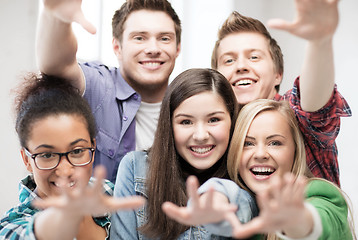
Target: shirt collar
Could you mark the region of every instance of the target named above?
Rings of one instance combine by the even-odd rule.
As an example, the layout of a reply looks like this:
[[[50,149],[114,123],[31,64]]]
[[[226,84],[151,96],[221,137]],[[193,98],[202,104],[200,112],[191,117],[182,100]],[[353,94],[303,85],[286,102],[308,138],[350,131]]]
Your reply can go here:
[[[116,68],[115,75],[115,94],[117,99],[121,100],[125,100],[129,98],[133,95],[135,95],[135,94],[139,96],[139,94],[125,81],[120,72],[119,68]]]

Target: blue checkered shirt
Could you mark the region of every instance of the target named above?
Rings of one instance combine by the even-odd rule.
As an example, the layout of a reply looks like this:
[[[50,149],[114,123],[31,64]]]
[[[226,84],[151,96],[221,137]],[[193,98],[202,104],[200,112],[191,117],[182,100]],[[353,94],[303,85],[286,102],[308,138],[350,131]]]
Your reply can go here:
[[[34,180],[32,175],[29,175],[20,182],[19,187],[19,204],[8,211],[4,215],[1,219],[0,224],[0,239],[19,240],[17,239],[35,240],[36,238],[34,232],[34,217],[40,210],[33,207],[31,203],[34,199],[38,197],[34,191],[36,187]],[[106,228],[107,232],[109,231],[110,221],[110,216],[104,216],[106,217],[94,218],[94,220],[98,225]],[[114,187],[112,183],[106,180],[103,185],[103,189],[105,193],[111,196],[113,195],[113,189]],[[94,180],[92,177],[90,180],[90,185]]]

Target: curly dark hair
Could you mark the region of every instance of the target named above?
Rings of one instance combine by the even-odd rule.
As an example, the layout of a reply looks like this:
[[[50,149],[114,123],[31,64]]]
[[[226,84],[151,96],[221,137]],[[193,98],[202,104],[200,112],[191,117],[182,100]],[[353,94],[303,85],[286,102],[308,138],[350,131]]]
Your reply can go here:
[[[80,94],[78,89],[72,86],[68,80],[53,76],[42,74],[29,73],[21,83],[19,87],[15,89],[16,96],[15,99],[15,107],[16,119],[15,128],[19,138],[22,147],[26,147],[32,124],[39,120],[52,115],[65,114],[74,115],[82,117],[86,125],[92,141],[93,141],[96,135],[96,124],[90,108],[87,102]]]

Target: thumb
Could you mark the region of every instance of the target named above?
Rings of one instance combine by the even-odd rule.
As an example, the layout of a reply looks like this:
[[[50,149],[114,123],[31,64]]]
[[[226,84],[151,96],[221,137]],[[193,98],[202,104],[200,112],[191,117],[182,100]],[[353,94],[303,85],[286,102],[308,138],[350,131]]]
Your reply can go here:
[[[292,29],[293,25],[293,24],[285,20],[281,19],[270,19],[267,23],[267,24],[270,28],[282,30],[286,31],[290,31]]]
[[[81,11],[76,14],[74,21],[75,22],[79,24],[87,31],[92,34],[94,34],[96,33],[96,29],[95,26],[86,19],[82,11]]]

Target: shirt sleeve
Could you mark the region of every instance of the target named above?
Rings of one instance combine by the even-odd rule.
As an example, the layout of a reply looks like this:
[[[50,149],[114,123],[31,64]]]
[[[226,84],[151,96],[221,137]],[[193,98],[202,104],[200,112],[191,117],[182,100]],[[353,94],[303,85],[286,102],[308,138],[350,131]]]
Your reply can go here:
[[[251,196],[248,192],[239,187],[236,183],[230,180],[217,178],[211,178],[202,185],[198,190],[199,194],[202,194],[209,190],[212,187],[217,191],[223,194],[228,197],[229,202],[237,205],[238,207],[236,214],[241,223],[245,223],[249,221],[254,217],[258,215],[258,211],[255,200]],[[232,236],[232,228],[228,221],[223,221],[218,223],[204,225],[205,229],[209,232],[216,235],[228,237]]]
[[[339,133],[340,127],[340,118],[352,116],[351,110],[347,102],[338,91],[336,86],[335,86],[331,97],[324,107],[314,112],[307,112],[301,109],[300,99],[299,78],[296,78],[293,89],[289,91],[283,96],[279,98],[275,97],[276,100],[287,100],[294,111],[301,131],[305,141],[306,154],[307,158],[307,164],[314,176],[324,178],[339,185],[340,185],[339,177],[338,156],[337,147],[335,141]]]
[[[307,196],[306,201],[316,208],[321,220],[322,224],[322,233],[319,239],[352,239],[352,234],[350,228],[348,217],[348,206],[346,201],[344,197],[338,188],[332,184],[326,181],[322,180],[313,180],[308,185],[306,194]]]
[[[294,83],[293,89],[287,92],[282,98],[282,100],[288,100],[292,109],[295,111],[298,120],[303,134],[311,140],[314,141],[317,147],[327,147],[333,145],[337,136],[339,132],[340,124],[340,117],[348,117],[352,115],[351,110],[347,102],[343,97],[338,91],[336,84],[331,97],[324,107],[314,112],[309,112],[302,110],[300,102],[301,100],[300,95],[299,78],[297,78]]]
[[[17,212],[18,208],[16,207],[11,210],[5,214],[5,216],[1,219],[0,230],[0,239],[25,239],[34,240],[36,239],[34,231],[34,221],[35,215],[23,213],[24,212]]]
[[[137,221],[136,214],[135,210],[126,210],[122,211],[118,211],[112,214],[111,221],[110,238],[121,240],[120,239],[126,240],[139,239],[137,231]],[[134,166],[135,156],[132,151],[129,154],[125,155],[120,163],[117,174],[116,182],[114,190],[114,197],[124,197],[129,196],[136,195],[134,177]]]
[[[95,61],[93,62],[88,62],[79,64],[81,68],[84,75],[85,81],[85,87],[84,96],[90,104],[92,109],[96,109],[97,108],[96,104],[100,104],[107,95],[108,97],[108,91],[113,91],[114,87],[113,81],[111,81],[112,77],[111,70],[105,65],[99,62]]]

